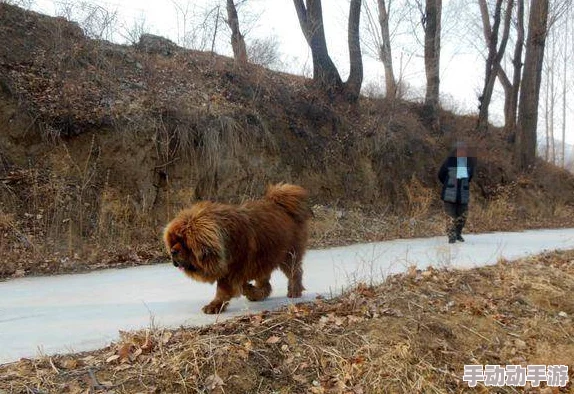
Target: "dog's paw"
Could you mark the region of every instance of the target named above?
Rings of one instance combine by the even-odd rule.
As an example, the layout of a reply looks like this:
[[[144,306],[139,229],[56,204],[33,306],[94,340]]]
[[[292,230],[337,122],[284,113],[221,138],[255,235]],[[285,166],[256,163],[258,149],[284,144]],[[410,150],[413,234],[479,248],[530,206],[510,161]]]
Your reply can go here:
[[[211,302],[203,307],[202,310],[205,314],[217,314],[223,312],[226,308],[228,304],[228,302],[223,303],[219,302]]]
[[[287,296],[289,298],[298,298],[302,297],[302,293],[305,289],[301,282],[294,281],[290,281],[288,285],[288,289]]]
[[[246,283],[244,284],[243,285],[242,292],[245,297],[250,301],[257,301],[261,298],[259,297],[258,296],[256,287],[250,283]]]
[[[290,298],[298,298],[302,297],[302,289],[299,289],[295,290],[289,290],[287,294],[287,297]]]
[[[306,289],[299,283],[294,283],[296,284],[291,284],[288,286],[288,290],[287,297],[290,298],[298,298],[302,297],[302,292]]]
[[[270,282],[265,282],[256,286],[255,286],[250,283],[243,284],[242,291],[243,295],[250,301],[261,301],[267,298],[271,294],[272,288]]]

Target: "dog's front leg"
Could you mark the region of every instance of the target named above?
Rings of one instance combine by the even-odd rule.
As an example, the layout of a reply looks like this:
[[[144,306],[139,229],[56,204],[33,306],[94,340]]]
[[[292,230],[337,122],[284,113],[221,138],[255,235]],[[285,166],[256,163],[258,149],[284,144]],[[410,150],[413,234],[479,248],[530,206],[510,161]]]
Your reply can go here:
[[[239,291],[232,286],[231,287],[230,283],[224,278],[217,281],[217,286],[215,298],[208,304],[203,307],[202,311],[207,314],[215,314],[223,312],[227,307],[231,298],[235,297],[239,295]]]

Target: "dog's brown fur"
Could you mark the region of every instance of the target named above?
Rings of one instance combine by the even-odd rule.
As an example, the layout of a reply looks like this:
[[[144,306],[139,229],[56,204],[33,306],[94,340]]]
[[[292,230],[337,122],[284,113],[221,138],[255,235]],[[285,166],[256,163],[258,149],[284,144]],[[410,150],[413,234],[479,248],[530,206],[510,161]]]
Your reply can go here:
[[[199,281],[212,283],[217,282],[216,298],[202,308],[205,313],[212,314],[224,311],[230,299],[244,294],[250,301],[258,301],[267,298],[272,290],[270,282],[271,273],[279,267],[288,279],[288,297],[300,297],[304,289],[302,283],[302,259],[305,252],[308,235],[308,221],[311,215],[307,204],[308,194],[306,190],[299,186],[288,184],[279,184],[269,187],[262,199],[245,203],[237,206],[205,201],[197,203],[189,209],[181,211],[166,227],[163,236],[166,247],[172,258],[173,264],[181,269],[190,277]],[[252,279],[256,285],[251,284]]]

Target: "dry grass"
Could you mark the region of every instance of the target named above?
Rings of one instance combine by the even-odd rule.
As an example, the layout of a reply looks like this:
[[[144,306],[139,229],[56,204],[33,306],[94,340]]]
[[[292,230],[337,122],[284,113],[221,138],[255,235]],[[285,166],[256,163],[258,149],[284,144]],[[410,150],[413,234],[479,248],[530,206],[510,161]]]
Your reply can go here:
[[[204,392],[239,393],[492,393],[568,393],[573,391],[574,365],[574,299],[570,296],[574,290],[574,251],[547,254],[514,262],[501,261],[497,265],[462,271],[429,269],[425,271],[410,269],[408,273],[390,277],[380,286],[361,285],[338,298],[330,300],[318,299],[315,303],[292,305],[282,310],[241,317],[203,328],[184,328],[176,330],[151,329],[133,333],[123,333],[119,342],[99,351],[26,360],[0,367],[0,392],[15,393],[187,393]],[[570,383],[561,389],[540,388],[484,387],[470,389],[462,379],[464,364],[520,364],[569,365]]]
[[[161,246],[160,235],[164,221],[159,218],[170,218],[176,211],[193,203],[197,198],[197,188],[168,186],[164,199],[159,206],[108,183],[107,176],[99,180],[94,174],[100,163],[93,159],[94,163],[81,162],[63,153],[59,167],[63,170],[58,174],[50,174],[34,169],[11,173],[11,180],[5,185],[18,193],[15,197],[8,193],[0,214],[0,279],[30,275],[78,272],[104,268],[148,264],[162,261],[165,257]],[[439,236],[444,234],[447,220],[438,199],[438,189],[425,186],[421,181],[414,177],[402,184],[402,208],[367,208],[320,204],[313,205],[314,218],[311,224],[309,248],[314,248],[415,237]],[[543,193],[528,198],[529,204],[519,205],[508,187],[488,201],[471,202],[467,232],[508,231],[535,228],[573,227],[574,208],[567,204],[557,205],[553,208],[537,202],[546,200]],[[233,203],[258,195],[261,181],[244,184],[244,191]]]
[[[312,207],[315,216],[311,223],[310,240],[311,247],[318,248],[333,246],[339,246],[357,243],[373,242],[403,238],[424,237],[442,235],[446,226],[446,218],[442,213],[435,210],[429,210],[425,216],[418,215],[414,216],[402,215],[386,211],[373,211],[357,208],[335,208],[319,204]]]
[[[444,219],[435,172],[453,140],[472,137],[475,119],[441,112],[442,135],[434,135],[420,118],[420,105],[398,100],[361,98],[359,107],[327,99],[302,77],[273,72],[253,64],[238,68],[231,58],[177,48],[170,54],[147,53],[137,46],[122,46],[86,39],[75,24],[24,11],[0,2],[4,23],[0,27],[0,40],[15,44],[0,48],[0,57],[5,58],[0,95],[0,123],[7,127],[0,137],[0,218],[1,233],[0,248],[0,280],[16,276],[59,273],[156,262],[162,259],[160,236],[162,226],[179,210],[202,198],[235,203],[260,196],[266,184],[281,181],[300,184],[308,189],[317,208],[310,247],[444,234]],[[472,232],[574,226],[574,178],[543,164],[526,178],[513,173],[511,160],[512,144],[495,128],[484,141],[469,141],[481,148],[468,229]]]

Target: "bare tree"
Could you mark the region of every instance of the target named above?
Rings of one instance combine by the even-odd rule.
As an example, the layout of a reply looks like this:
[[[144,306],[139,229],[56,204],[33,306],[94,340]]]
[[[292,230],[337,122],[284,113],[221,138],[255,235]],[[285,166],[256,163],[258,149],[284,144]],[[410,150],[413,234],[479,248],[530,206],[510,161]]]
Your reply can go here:
[[[177,43],[182,46],[186,46],[187,42],[186,42],[188,35],[187,30],[188,24],[192,16],[192,12],[189,1],[185,1],[171,0],[173,5],[176,12],[177,36]]]
[[[366,48],[372,52],[374,57],[382,62],[385,73],[385,89],[387,98],[394,98],[397,94],[397,84],[394,73],[392,55],[391,39],[389,23],[389,16],[392,0],[376,0],[377,10],[377,17],[375,22],[369,1],[364,3],[365,17],[366,15],[367,25],[366,29],[368,36],[364,41]]]
[[[538,109],[545,44],[548,27],[548,20],[549,0],[531,0],[528,32],[523,73],[520,92],[518,119],[516,133],[514,159],[518,169],[524,171],[531,169],[535,165],[537,135]]]
[[[423,17],[424,37],[425,35],[424,48],[424,57],[426,80],[426,87],[425,100],[424,104],[426,117],[432,128],[436,131],[440,130],[439,117],[439,99],[440,77],[440,47],[442,0],[426,0]]]
[[[323,23],[322,9],[321,0],[306,0],[305,4],[303,0],[294,0],[294,4],[296,9],[300,25],[307,42],[310,47],[313,60],[313,79],[325,90],[330,93],[335,93],[342,89],[343,83],[339,73],[328,52]]]
[[[281,58],[281,54],[279,50],[279,43],[277,36],[273,35],[262,38],[255,38],[250,40],[247,45],[247,53],[249,62],[269,68],[278,67],[282,65]]]
[[[505,128],[508,134],[514,133],[516,128],[518,105],[518,99],[521,79],[522,77],[522,54],[523,50],[525,33],[524,22],[524,0],[517,0],[516,25],[516,41],[512,60],[513,68],[513,78],[511,83],[500,67],[498,75],[501,81],[505,91],[505,102],[504,106]]]
[[[565,44],[562,48],[563,59],[562,90],[562,134],[561,157],[561,167],[566,168],[565,152],[566,138],[566,126],[567,118],[566,114],[567,102],[567,90],[568,70],[568,51],[570,35],[569,33],[570,27],[569,20],[570,22],[571,12],[569,16],[568,14],[565,19],[565,31],[564,38]]]
[[[555,111],[557,95],[556,88],[556,74],[554,69],[554,65],[546,63],[543,68],[545,80],[546,80],[544,92],[545,98],[544,113],[546,141],[545,160],[550,162],[556,165],[556,153],[554,129]],[[547,39],[547,43],[551,44],[546,48],[547,56],[551,59],[556,59],[556,37],[550,29]]]
[[[483,90],[480,97],[479,114],[477,122],[477,131],[483,133],[487,131],[489,119],[489,108],[497,76],[501,67],[501,61],[505,53],[507,43],[509,39],[512,11],[514,4],[514,0],[507,0],[502,35],[500,42],[500,46],[498,46],[498,40],[501,18],[503,0],[497,0],[493,17],[493,25],[490,24],[489,12],[486,0],[479,0],[480,9],[483,22],[483,30],[488,49],[488,54],[485,66],[485,78]]]
[[[363,67],[360,43],[360,32],[359,28],[362,0],[350,0],[350,4],[348,28],[348,42],[350,58],[350,73],[347,81],[343,83],[339,73],[328,53],[323,23],[321,0],[298,0],[293,0],[302,31],[310,47],[313,61],[313,80],[329,95],[339,95],[343,93],[349,101],[353,102],[358,99],[363,77]]]
[[[99,5],[84,1],[77,2],[70,0],[56,2],[56,15],[65,17],[66,19],[76,21],[80,26],[86,35],[91,38],[98,39],[113,40],[116,33],[118,22],[118,13],[117,9],[113,10],[108,10]]]
[[[550,162],[556,166],[557,160],[556,138],[555,135],[555,114],[557,97],[556,84],[556,75],[554,71],[552,71],[550,77],[550,86],[548,90],[549,94],[549,98],[548,102],[549,106],[548,110],[549,120],[549,131],[550,139],[551,155]]]
[[[568,47],[569,39],[569,24],[571,16],[571,2],[559,0],[549,3],[548,29],[545,52],[543,74],[541,83],[544,96],[544,105],[540,107],[544,112],[545,145],[542,153],[545,160],[556,165],[564,166],[566,127],[566,101],[568,80],[567,79],[570,52]],[[561,122],[561,136],[558,135],[558,130]],[[562,105],[562,111],[559,110]]]
[[[246,64],[248,60],[246,46],[245,42],[244,37],[241,32],[239,26],[239,20],[236,7],[234,0],[226,0],[227,16],[228,16],[226,21],[231,31],[231,43],[233,51],[235,61],[240,64]]]
[[[215,54],[215,48],[217,37],[219,25],[220,15],[220,6],[216,5],[213,10],[214,10],[215,14],[214,23],[215,21],[214,26],[211,44],[211,52]]]
[[[17,6],[21,8],[28,9],[30,9],[35,2],[35,0],[0,0],[0,3],[4,3]]]
[[[210,3],[209,6],[203,7],[199,6],[195,3],[191,3],[190,0],[171,0],[175,11],[177,34],[177,44],[184,47],[199,50],[209,50],[214,51],[219,31],[220,13],[220,5],[218,1],[215,5]]]
[[[351,0],[348,22],[348,42],[350,62],[350,71],[349,76],[345,84],[345,89],[348,100],[354,102],[358,100],[363,79],[363,66],[360,42],[360,28],[361,0]]]
[[[390,33],[389,30],[389,12],[391,0],[389,0],[389,10],[384,0],[377,0],[379,18],[378,18],[381,31],[381,35],[380,58],[384,66],[385,72],[385,78],[386,98],[395,98],[397,91],[397,86],[393,68]]]
[[[144,14],[141,14],[140,16],[132,20],[131,24],[124,24],[121,29],[119,33],[130,45],[134,45],[138,43],[142,34],[149,33],[149,28]]]

